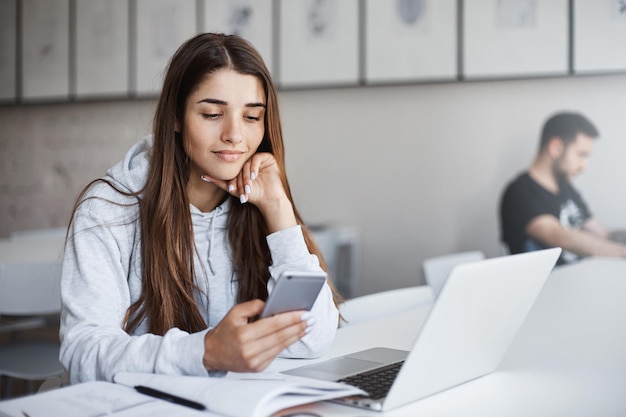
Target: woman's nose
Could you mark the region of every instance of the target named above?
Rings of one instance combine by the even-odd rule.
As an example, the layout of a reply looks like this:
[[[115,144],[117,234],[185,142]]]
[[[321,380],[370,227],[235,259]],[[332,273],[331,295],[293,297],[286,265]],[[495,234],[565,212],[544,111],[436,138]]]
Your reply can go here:
[[[229,117],[231,118],[227,118],[224,124],[224,129],[222,133],[222,140],[226,142],[235,143],[239,143],[243,140],[242,134],[242,130],[241,121],[234,117]]]

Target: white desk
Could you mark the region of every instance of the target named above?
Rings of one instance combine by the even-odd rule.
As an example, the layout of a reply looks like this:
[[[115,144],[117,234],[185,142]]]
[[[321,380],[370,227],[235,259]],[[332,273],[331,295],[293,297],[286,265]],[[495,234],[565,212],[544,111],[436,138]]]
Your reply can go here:
[[[63,236],[47,236],[40,238],[35,238],[13,239],[6,238],[0,239],[0,264],[5,263],[28,263],[46,261],[62,261],[62,254],[65,241]]]
[[[29,315],[51,314],[59,312],[61,308],[61,301],[60,286],[64,237],[60,236],[46,236],[39,238],[7,239],[0,239],[0,314],[15,315]],[[31,323],[40,323],[40,320],[36,320]]]
[[[323,403],[301,408],[317,413],[321,416],[392,416],[396,417],[437,416],[551,416],[626,416],[626,261],[598,258],[555,269],[497,372],[459,386],[384,414],[330,403]],[[417,333],[406,330],[418,328],[426,316],[428,309],[420,309],[368,323],[340,329],[332,349],[321,360],[377,345],[408,349]],[[300,361],[276,359],[269,369],[279,371],[311,363],[304,360]]]
[[[352,417],[375,416],[410,417],[428,416],[529,417],[546,416],[553,417],[626,416],[626,288],[626,260],[590,259],[574,265],[559,268],[552,273],[544,289],[498,370],[491,374],[384,414],[331,403],[322,403],[301,407],[320,416],[348,416]],[[408,349],[428,312],[428,308],[421,308],[374,321],[340,329],[330,351],[320,361],[354,351],[376,346],[385,346]],[[307,360],[276,359],[268,370],[279,371],[311,363]],[[295,410],[289,410],[275,415],[280,417]]]

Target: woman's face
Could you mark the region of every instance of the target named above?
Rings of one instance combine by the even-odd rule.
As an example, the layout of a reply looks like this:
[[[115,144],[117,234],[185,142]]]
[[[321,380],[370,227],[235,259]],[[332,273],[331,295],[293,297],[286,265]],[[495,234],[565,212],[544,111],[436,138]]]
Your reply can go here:
[[[246,161],[255,154],[264,136],[264,120],[266,108],[266,99],[262,85],[256,76],[241,74],[231,69],[222,69],[207,76],[189,96],[186,103],[183,135],[186,153],[190,159],[190,177],[199,179],[204,174],[217,179],[230,180],[238,175]]]

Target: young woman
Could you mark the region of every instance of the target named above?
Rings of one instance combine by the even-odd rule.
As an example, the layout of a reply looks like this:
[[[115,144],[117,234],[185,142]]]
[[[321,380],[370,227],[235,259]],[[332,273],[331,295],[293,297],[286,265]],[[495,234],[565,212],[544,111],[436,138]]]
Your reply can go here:
[[[286,357],[315,357],[324,352],[333,339],[338,323],[337,296],[328,282],[322,290],[311,312],[291,312],[256,320],[277,277],[285,270],[321,271],[324,262],[295,208],[285,173],[283,142],[275,87],[259,54],[242,38],[218,34],[201,34],[185,42],[170,60],[154,119],[153,134],[133,146],[122,161],[107,171],[106,176],[90,183],[78,198],[68,232],[62,282],[61,360],[73,381],[111,380],[117,372],[128,371],[196,375],[206,375],[214,371],[261,371],[278,355]]]

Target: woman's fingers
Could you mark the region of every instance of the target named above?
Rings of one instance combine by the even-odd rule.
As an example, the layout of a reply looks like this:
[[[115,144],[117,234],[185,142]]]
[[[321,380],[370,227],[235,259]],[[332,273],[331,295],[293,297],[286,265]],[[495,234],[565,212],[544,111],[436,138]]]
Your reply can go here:
[[[241,199],[242,195],[244,195],[244,186],[240,185],[241,184],[240,180],[241,174],[231,180],[226,181],[222,180],[215,179],[205,174],[201,176],[202,180],[208,183],[212,183],[228,193]],[[247,201],[246,198],[242,203]]]
[[[261,371],[283,350],[297,341],[306,334],[308,316],[302,312],[293,312],[285,313],[259,320],[253,323],[248,323],[249,318],[256,316],[261,312],[264,303],[258,299],[234,306],[220,323],[205,336],[205,354],[203,360],[205,367],[210,370],[224,370],[242,372]]]
[[[267,164],[269,161],[274,162],[274,156],[268,153],[259,153],[257,158],[251,158],[250,163],[250,174],[253,180],[254,178],[255,180],[261,170],[263,164]]]
[[[204,181],[213,183],[233,196],[238,197],[242,204],[248,202],[257,203],[265,198],[274,199],[284,195],[284,191],[275,159],[273,155],[269,153],[257,153],[245,162],[239,174],[234,178],[227,181],[217,180],[206,175],[201,176]]]
[[[240,200],[242,204],[249,201],[254,187],[255,186],[254,181],[257,176],[257,172],[252,169],[252,167],[255,163],[255,161],[258,161],[262,155],[268,155],[266,154],[256,154],[246,162],[242,168],[241,172],[237,177],[238,188]]]
[[[254,358],[250,364],[254,368],[251,370],[258,371],[263,370],[278,354],[288,347],[302,338],[307,333],[307,324],[303,317],[303,312],[291,312],[273,316],[256,322],[251,324],[250,327],[256,327],[254,335],[251,339],[255,341],[250,344],[250,359]]]
[[[268,337],[267,343],[263,343],[263,341],[259,341],[257,345],[258,349],[253,357],[254,358],[249,365],[249,370],[251,371],[258,372],[263,370],[285,349],[302,338],[305,334],[304,330],[298,329],[298,332],[282,332],[284,337],[280,339],[280,343],[277,343]]]

